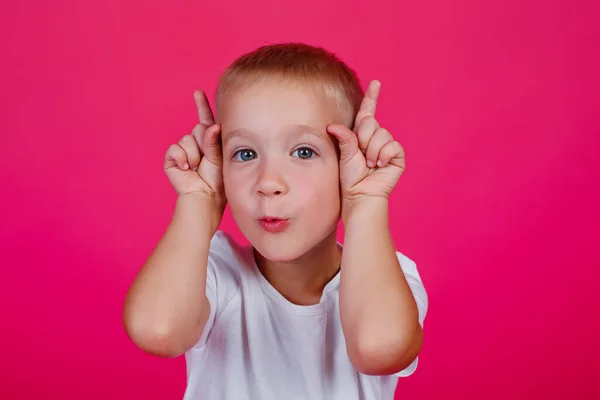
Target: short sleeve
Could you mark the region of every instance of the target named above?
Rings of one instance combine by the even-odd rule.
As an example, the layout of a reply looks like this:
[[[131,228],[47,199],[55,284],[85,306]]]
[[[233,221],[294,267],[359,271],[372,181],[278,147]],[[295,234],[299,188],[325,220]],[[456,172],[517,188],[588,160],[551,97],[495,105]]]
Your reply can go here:
[[[202,334],[200,338],[193,349],[200,349],[205,345],[218,317],[223,310],[236,293],[239,286],[239,274],[237,274],[236,261],[239,254],[236,254],[237,246],[229,235],[221,231],[217,231],[211,240],[207,266],[206,289],[206,296],[210,305],[210,313]]]
[[[418,319],[422,329],[423,327],[428,307],[428,297],[415,262],[406,256],[399,252],[396,253],[400,264],[413,295],[418,309]],[[406,377],[414,373],[417,367],[419,358],[417,357],[407,368],[394,374],[399,377]]]

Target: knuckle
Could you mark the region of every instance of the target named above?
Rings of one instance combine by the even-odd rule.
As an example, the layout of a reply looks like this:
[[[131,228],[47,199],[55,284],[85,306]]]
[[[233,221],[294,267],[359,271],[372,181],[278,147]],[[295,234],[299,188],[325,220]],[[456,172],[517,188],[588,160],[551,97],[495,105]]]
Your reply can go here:
[[[185,144],[191,142],[189,141],[194,139],[192,135],[190,134],[186,134],[180,139],[179,143],[181,144]]]
[[[396,141],[394,143],[395,148],[396,148],[398,153],[403,154],[404,154],[404,149],[400,143]]]
[[[350,134],[341,138],[341,142],[342,141],[346,143],[353,143],[359,141],[359,137],[355,134]]]
[[[369,124],[372,128],[372,129],[376,130],[380,128],[380,127],[379,123],[375,117],[376,116],[370,115],[368,120]]]
[[[371,157],[379,153],[381,146],[377,146],[376,144],[370,144],[367,149],[367,154],[370,158]]]
[[[373,116],[366,116],[362,121],[359,127],[359,131],[360,135],[364,137],[366,136],[370,136],[377,133],[377,132],[379,128],[378,124],[376,120]]]
[[[377,135],[386,136],[392,137],[391,136],[391,134],[386,128],[380,127],[378,129],[377,127],[376,133]]]
[[[377,122],[375,116],[369,113],[370,114],[365,115],[364,119],[365,123],[372,124],[376,124]]]
[[[356,118],[358,121],[362,121],[366,115],[368,115],[369,114],[365,111],[361,109],[357,112]]]
[[[386,146],[384,150],[385,152],[386,157],[392,158],[395,157],[400,156],[398,157],[403,157],[403,150],[399,143],[395,141],[393,142],[392,142],[390,146]]]
[[[387,146],[382,149],[381,154],[382,157],[388,158],[392,157],[394,153],[394,149],[391,147]]]
[[[376,128],[377,122],[373,115],[368,114],[361,118],[361,122],[360,123],[359,128],[362,128],[364,130],[373,130],[375,126]]]
[[[203,123],[198,123],[194,128],[192,132],[195,134],[193,135],[200,135],[204,133],[208,128],[208,125],[207,125]]]
[[[168,148],[166,154],[169,155],[173,156],[178,153],[177,152],[179,148],[180,147],[176,144],[171,144]]]

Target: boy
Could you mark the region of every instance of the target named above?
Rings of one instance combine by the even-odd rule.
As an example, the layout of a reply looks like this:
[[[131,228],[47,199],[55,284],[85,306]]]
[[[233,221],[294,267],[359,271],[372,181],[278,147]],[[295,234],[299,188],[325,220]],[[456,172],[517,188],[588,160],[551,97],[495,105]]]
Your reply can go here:
[[[404,168],[404,149],[374,118],[380,83],[371,81],[364,97],[355,73],[330,52],[303,44],[282,44],[263,47],[236,60],[220,79],[216,100],[216,123],[204,93],[194,93],[201,123],[166,152],[164,170],[178,195],[172,223],[129,289],[124,309],[124,323],[129,336],[143,350],[163,357],[186,355],[188,382],[185,399],[392,399],[398,377],[414,372],[422,342],[422,326],[427,308],[427,296],[414,262],[395,250],[388,228],[388,198]],[[218,229],[226,201],[239,228],[251,244],[243,248]],[[345,226],[344,248],[335,241],[340,216]]]

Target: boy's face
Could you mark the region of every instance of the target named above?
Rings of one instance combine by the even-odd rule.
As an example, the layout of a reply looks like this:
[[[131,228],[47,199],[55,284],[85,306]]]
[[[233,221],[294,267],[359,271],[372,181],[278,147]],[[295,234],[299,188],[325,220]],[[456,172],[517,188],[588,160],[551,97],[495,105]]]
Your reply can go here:
[[[293,261],[311,250],[333,232],[337,225],[340,213],[339,168],[335,139],[325,130],[328,124],[341,122],[341,110],[331,101],[297,85],[272,80],[253,85],[246,89],[229,93],[221,99],[219,114],[222,127],[223,161],[223,172],[226,197],[234,218],[243,234],[264,257],[272,261]]]

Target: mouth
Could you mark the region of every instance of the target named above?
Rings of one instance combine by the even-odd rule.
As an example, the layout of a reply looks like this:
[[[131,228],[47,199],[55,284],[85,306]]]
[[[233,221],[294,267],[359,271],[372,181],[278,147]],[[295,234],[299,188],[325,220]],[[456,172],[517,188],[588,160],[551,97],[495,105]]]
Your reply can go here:
[[[274,233],[281,232],[286,229],[288,225],[289,219],[269,216],[270,217],[263,217],[259,219],[259,223],[262,228],[270,233]]]

